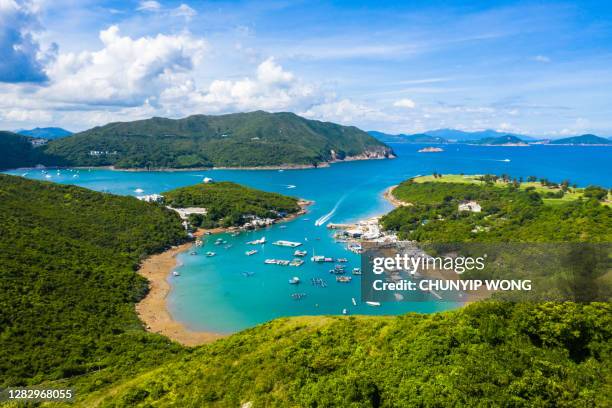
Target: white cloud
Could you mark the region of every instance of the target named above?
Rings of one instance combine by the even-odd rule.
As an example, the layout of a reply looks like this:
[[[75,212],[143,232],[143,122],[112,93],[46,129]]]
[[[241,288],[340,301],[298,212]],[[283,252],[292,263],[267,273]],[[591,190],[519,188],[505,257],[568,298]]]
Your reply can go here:
[[[412,109],[416,107],[416,103],[412,100],[407,98],[403,98],[394,102],[393,106],[401,108]]]
[[[136,10],[142,11],[155,12],[161,10],[161,5],[159,2],[152,0],[148,0],[144,1],[140,1],[139,6]]]
[[[159,34],[154,37],[143,37],[134,39],[128,36],[121,36],[118,26],[112,26],[100,32],[99,37],[104,46],[99,50],[60,54],[55,63],[48,68],[47,73],[51,80],[51,85],[42,91],[40,95],[49,100],[74,103],[133,106],[141,105],[146,101],[153,103],[164,89],[174,86],[174,80],[180,79],[178,74],[189,72],[202,59],[207,46],[204,40],[192,37],[188,34],[172,35]]]
[[[183,4],[172,10],[171,14],[178,17],[182,17],[187,19],[191,19],[193,17],[197,15],[197,12],[192,8],[188,5],[183,3]]]
[[[542,55],[538,55],[533,58],[534,61],[543,63],[547,63],[551,62],[551,59],[549,57]]]

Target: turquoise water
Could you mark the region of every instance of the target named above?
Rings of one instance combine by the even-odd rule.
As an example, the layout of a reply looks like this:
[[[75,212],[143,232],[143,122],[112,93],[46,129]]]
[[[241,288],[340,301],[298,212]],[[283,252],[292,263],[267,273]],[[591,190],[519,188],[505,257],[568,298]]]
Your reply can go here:
[[[168,277],[173,287],[168,302],[172,315],[193,329],[229,333],[281,316],[325,314],[340,314],[345,307],[352,314],[395,314],[409,311],[430,312],[451,308],[457,305],[437,301],[405,302],[372,307],[360,304],[359,276],[347,284],[337,283],[328,270],[334,264],[315,264],[309,261],[312,251],[325,256],[349,258],[348,268],[359,266],[359,257],[333,241],[331,232],[323,226],[315,227],[315,221],[324,217],[329,222],[349,222],[386,212],[393,208],[380,196],[387,187],[413,176],[433,173],[507,173],[514,177],[534,175],[557,181],[567,179],[582,186],[594,184],[612,188],[612,174],[610,167],[612,147],[533,146],[529,147],[485,147],[461,145],[445,147],[446,151],[438,154],[418,154],[419,145],[394,145],[399,158],[394,160],[367,161],[344,163],[318,169],[272,171],[219,170],[180,172],[128,172],[104,170],[80,170],[77,178],[72,170],[50,171],[47,179],[40,170],[14,170],[7,173],[33,178],[78,185],[95,190],[127,195],[160,193],[169,189],[199,182],[206,176],[219,180],[229,180],[266,190],[279,192],[316,201],[307,214],[290,222],[267,229],[234,237],[221,235],[232,246],[228,248],[212,244],[217,236],[208,239],[204,247],[195,249],[198,255],[192,256],[187,252],[179,256],[181,277]],[[303,242],[302,248],[308,251],[307,262],[300,267],[264,265],[264,258],[292,259],[293,249],[273,246],[269,243],[280,239]],[[257,247],[259,254],[247,257],[244,252],[254,247],[245,243],[265,235],[269,244]],[[311,286],[311,277],[321,277],[327,281],[327,288]],[[289,285],[288,279],[296,275],[303,281],[299,286]],[[307,294],[302,300],[294,300],[290,295],[296,292]],[[218,254],[210,259],[203,254],[212,250]],[[352,305],[353,296],[358,301],[357,307]]]

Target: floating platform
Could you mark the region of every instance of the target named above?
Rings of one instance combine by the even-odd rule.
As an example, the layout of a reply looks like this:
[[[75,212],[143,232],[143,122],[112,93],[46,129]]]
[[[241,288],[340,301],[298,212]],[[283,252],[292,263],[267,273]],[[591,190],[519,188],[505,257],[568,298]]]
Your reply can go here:
[[[302,243],[283,240],[278,240],[273,243],[273,245],[280,246],[289,247],[293,248],[298,247],[302,245]]]

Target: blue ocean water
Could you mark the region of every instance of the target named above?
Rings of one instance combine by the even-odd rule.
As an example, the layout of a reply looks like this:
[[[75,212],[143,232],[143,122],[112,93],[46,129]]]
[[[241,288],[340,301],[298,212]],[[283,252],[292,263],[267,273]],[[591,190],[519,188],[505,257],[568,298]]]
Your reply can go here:
[[[567,179],[581,186],[592,184],[612,188],[612,147],[562,146],[500,147],[457,145],[444,146],[443,153],[418,153],[419,145],[393,145],[399,157],[393,160],[358,161],[332,165],[326,168],[297,170],[220,170],[177,172],[137,172],[102,170],[71,170],[49,171],[48,178],[39,170],[13,170],[6,173],[32,178],[77,185],[95,190],[127,195],[160,193],[173,188],[201,182],[203,177],[233,181],[269,191],[274,191],[315,201],[308,214],[289,222],[266,229],[233,237],[226,234],[220,236],[230,247],[213,245],[217,236],[208,239],[203,248],[194,248],[198,255],[189,255],[189,251],[180,255],[180,277],[168,277],[173,287],[168,299],[168,306],[173,317],[193,329],[229,333],[255,325],[277,317],[300,315],[339,314],[346,308],[350,314],[396,314],[410,311],[430,312],[453,308],[455,304],[434,301],[404,302],[372,307],[360,303],[359,277],[355,276],[351,283],[339,283],[327,272],[333,264],[315,264],[308,260],[312,253],[349,259],[348,268],[359,266],[359,257],[333,240],[331,231],[314,223],[319,219],[337,223],[353,221],[384,213],[393,208],[381,196],[386,188],[410,177],[433,173],[498,174],[505,173],[515,177],[539,176],[555,181]],[[280,239],[303,242],[301,249],[309,251],[306,261],[301,267],[264,265],[264,258],[292,259],[294,249],[272,246],[271,242]],[[258,247],[259,253],[247,257],[244,252],[254,248],[245,242],[266,236],[269,243]],[[309,280],[319,276],[327,281],[327,288],[312,286]],[[300,285],[290,285],[287,280],[296,275],[303,281]],[[306,293],[302,300],[293,300],[292,293]],[[218,254],[209,258],[203,254],[212,250]],[[353,305],[352,298],[356,298],[357,306]]]

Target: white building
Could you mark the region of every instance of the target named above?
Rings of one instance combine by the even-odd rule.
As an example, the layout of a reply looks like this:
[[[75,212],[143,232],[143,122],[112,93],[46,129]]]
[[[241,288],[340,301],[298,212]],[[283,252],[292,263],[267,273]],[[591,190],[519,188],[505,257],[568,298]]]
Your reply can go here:
[[[458,211],[466,211],[477,212],[481,212],[481,206],[475,201],[463,201],[465,202],[461,202],[458,206]]]

